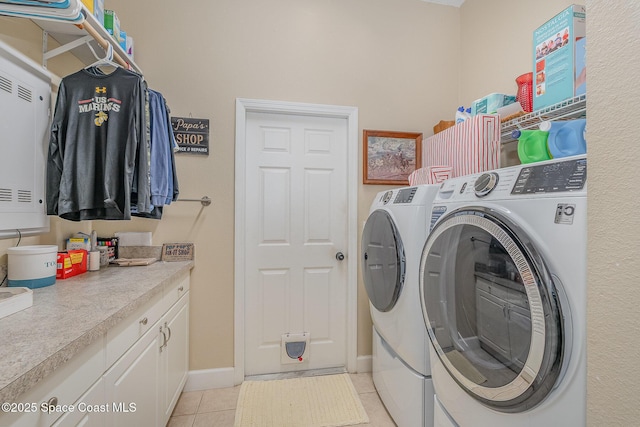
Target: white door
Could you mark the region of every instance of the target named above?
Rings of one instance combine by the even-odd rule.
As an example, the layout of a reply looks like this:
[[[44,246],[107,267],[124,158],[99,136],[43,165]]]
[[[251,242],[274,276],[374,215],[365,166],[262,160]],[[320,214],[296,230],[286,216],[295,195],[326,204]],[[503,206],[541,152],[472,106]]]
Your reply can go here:
[[[347,140],[347,120],[343,118],[257,112],[248,112],[246,122],[245,258],[244,263],[245,291],[245,375],[250,375],[347,366],[347,296],[348,286],[347,263],[336,254],[347,253]],[[286,357],[282,360],[282,336],[286,334],[301,334],[308,333],[310,340],[304,360]]]

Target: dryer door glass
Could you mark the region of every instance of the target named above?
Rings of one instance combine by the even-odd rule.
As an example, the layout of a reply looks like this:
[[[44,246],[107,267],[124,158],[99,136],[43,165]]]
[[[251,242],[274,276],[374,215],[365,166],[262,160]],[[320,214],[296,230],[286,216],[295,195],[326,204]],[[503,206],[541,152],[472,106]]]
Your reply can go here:
[[[533,245],[519,227],[496,212],[478,208],[455,211],[440,220],[428,238],[421,258],[420,275],[420,288],[423,312],[429,335],[441,361],[449,373],[463,389],[485,405],[504,412],[520,412],[537,405],[548,394],[558,378],[563,356],[563,332],[562,315],[551,276]]]
[[[369,217],[365,225],[362,238],[362,251],[363,279],[370,302],[378,311],[385,312],[391,310],[395,305],[402,289],[405,273],[405,258],[403,246],[395,223],[387,211],[381,210],[375,210]]]

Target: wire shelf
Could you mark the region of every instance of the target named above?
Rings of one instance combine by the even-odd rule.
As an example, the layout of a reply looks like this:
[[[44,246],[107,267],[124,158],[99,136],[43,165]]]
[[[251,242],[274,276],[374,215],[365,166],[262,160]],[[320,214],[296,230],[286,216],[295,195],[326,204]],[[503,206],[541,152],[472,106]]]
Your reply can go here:
[[[506,122],[501,125],[501,144],[505,144],[516,141],[511,135],[514,130],[520,130],[537,128],[542,121],[556,121],[582,118],[586,118],[586,93],[579,96],[569,99],[545,108],[513,119]]]

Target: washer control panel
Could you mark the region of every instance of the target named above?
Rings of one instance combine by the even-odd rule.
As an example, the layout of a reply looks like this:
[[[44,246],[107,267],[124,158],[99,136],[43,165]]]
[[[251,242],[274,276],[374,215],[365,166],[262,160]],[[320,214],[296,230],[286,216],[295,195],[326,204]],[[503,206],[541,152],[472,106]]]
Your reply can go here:
[[[585,186],[587,174],[587,162],[586,158],[577,159],[523,167],[520,172],[512,189],[511,194],[547,193],[557,192],[562,192],[580,190]]]

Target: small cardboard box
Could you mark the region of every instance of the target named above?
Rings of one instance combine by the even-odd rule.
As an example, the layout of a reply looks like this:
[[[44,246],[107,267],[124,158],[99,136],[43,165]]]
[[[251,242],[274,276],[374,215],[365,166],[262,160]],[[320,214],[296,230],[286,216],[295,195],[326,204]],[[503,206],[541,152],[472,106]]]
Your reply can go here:
[[[586,84],[584,79],[586,75],[585,60],[586,32],[586,7],[581,5],[571,5],[533,32],[533,72],[534,76],[533,99],[533,105],[534,111],[550,106],[574,97],[586,93]]]
[[[58,252],[57,257],[57,264],[56,279],[64,279],[78,275],[86,272],[88,261],[87,251],[83,249],[77,250],[68,250],[64,252]]]
[[[92,15],[94,12],[94,0],[82,0],[82,2],[87,9]]]
[[[134,38],[129,35],[127,35],[126,44],[126,52],[129,57],[133,60],[134,58]]]
[[[104,25],[105,29],[110,33],[119,44],[121,39],[120,30],[120,22],[115,11],[111,10],[104,10]]]
[[[126,47],[127,41],[126,43],[127,38],[127,34],[125,31],[121,30],[120,33],[120,39],[119,43],[122,50],[126,52]]]
[[[104,26],[104,0],[94,0],[94,7],[93,14],[96,19],[98,22],[103,24]]]
[[[102,24],[104,21],[104,0],[82,0],[83,5],[86,7],[90,14],[92,14],[96,19],[96,20]]]
[[[90,238],[86,237],[72,237],[67,239],[65,248],[67,251],[70,250],[85,249],[83,250],[89,251],[91,248],[91,243]]]
[[[497,110],[502,107],[510,104],[515,102],[516,98],[515,96],[497,93],[492,93],[473,102],[471,108],[471,115],[474,116],[480,114],[496,114]]]

